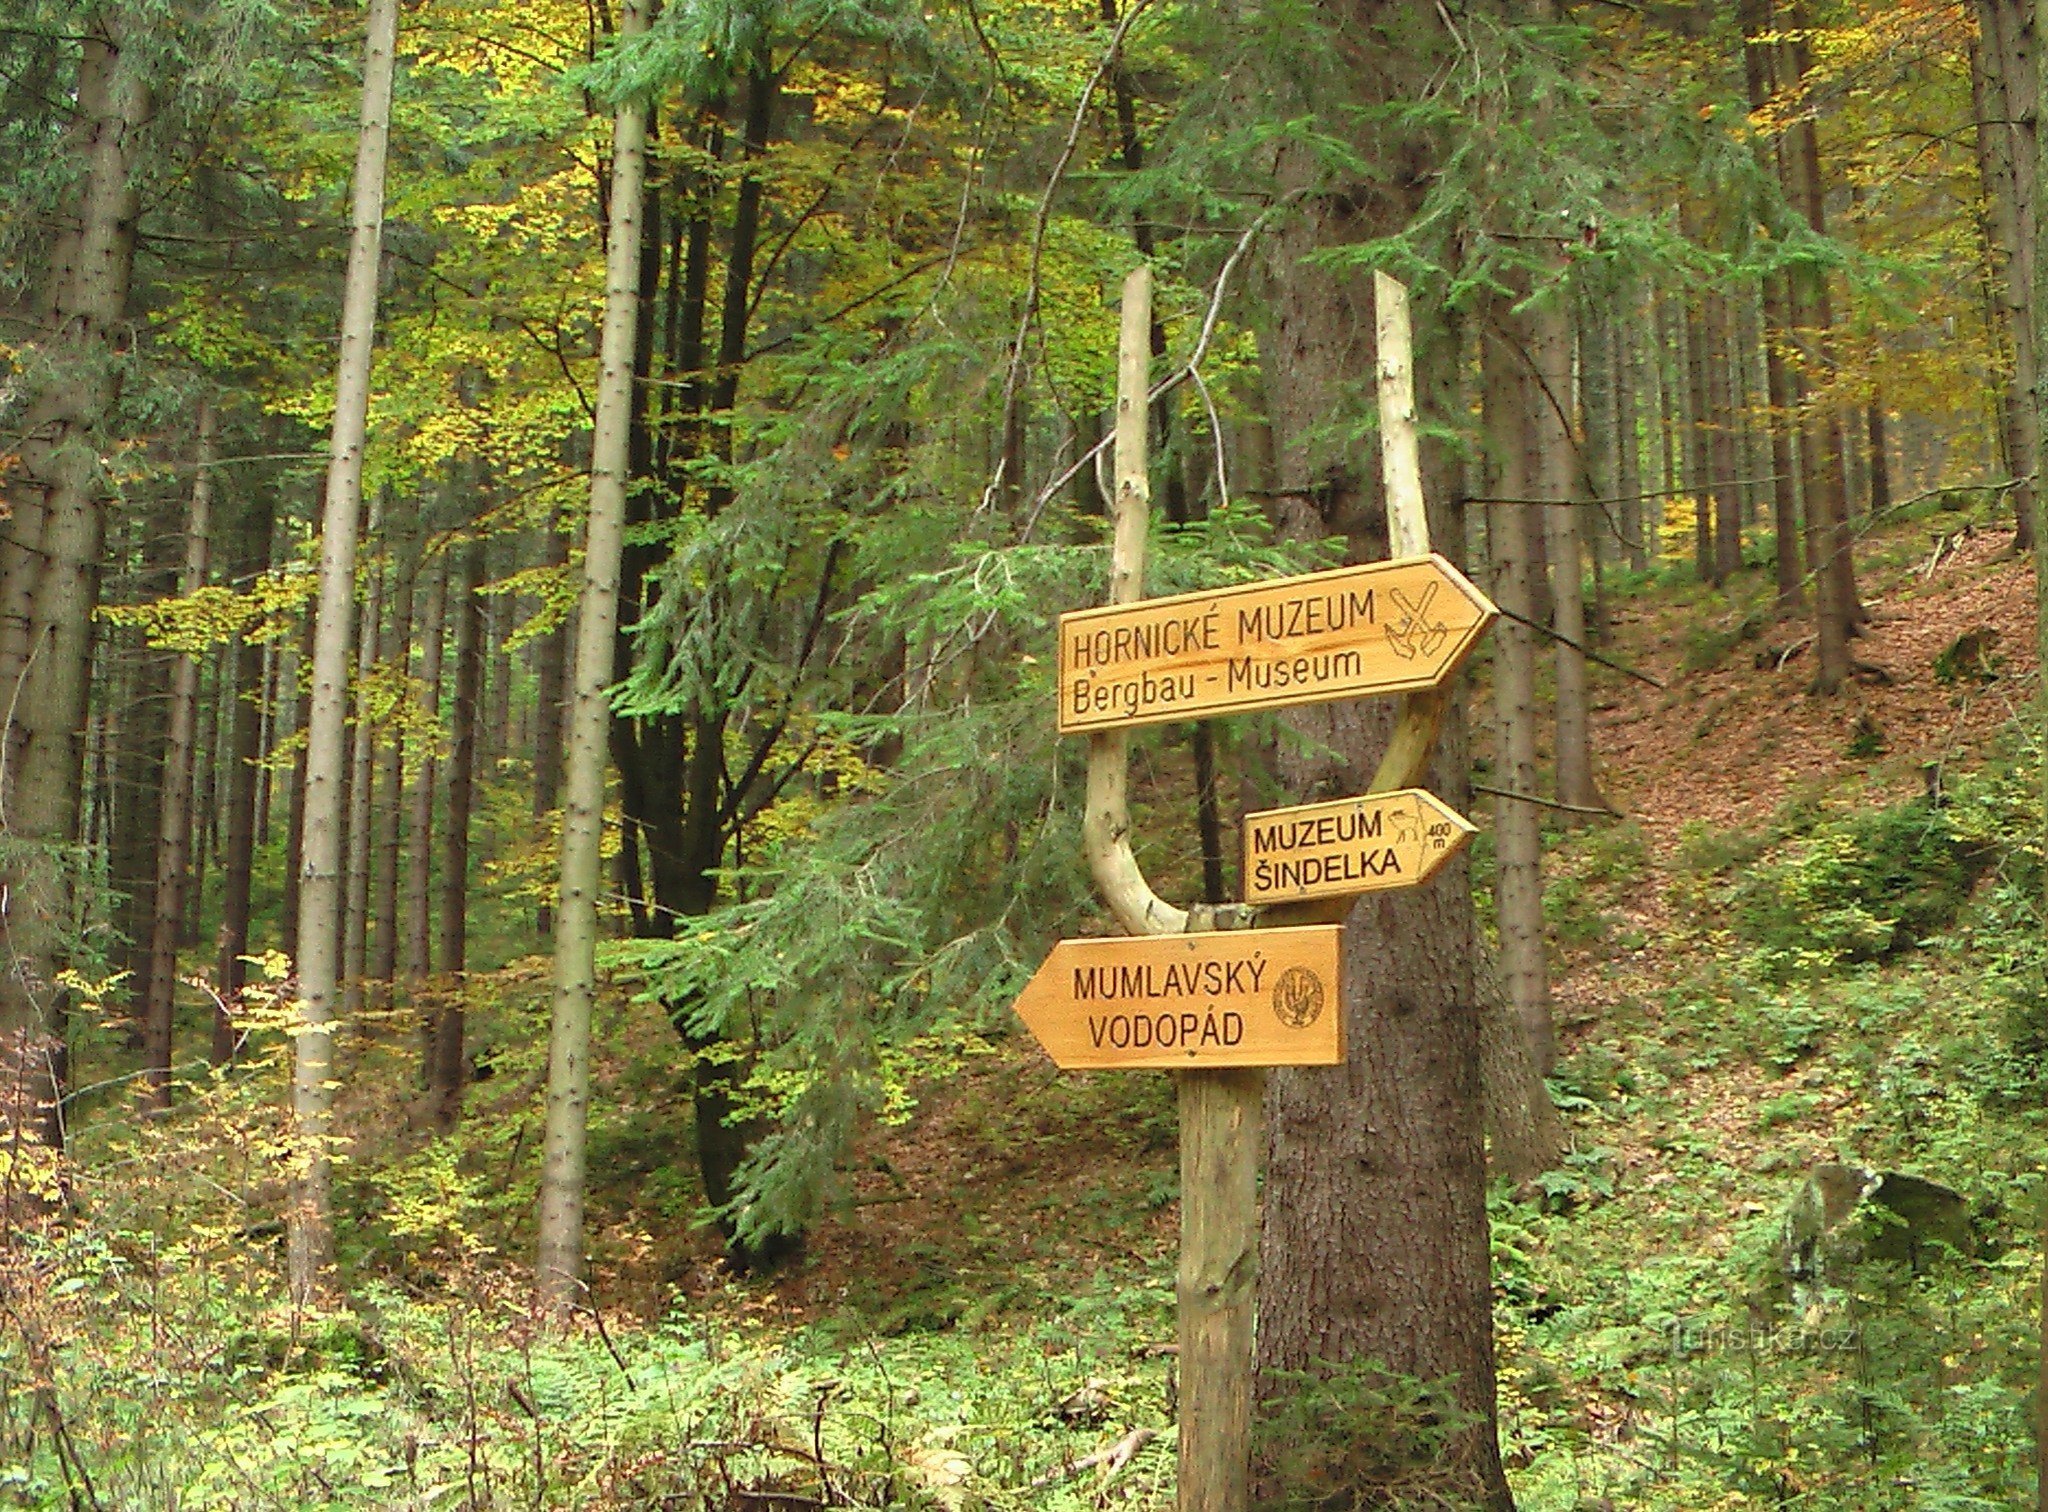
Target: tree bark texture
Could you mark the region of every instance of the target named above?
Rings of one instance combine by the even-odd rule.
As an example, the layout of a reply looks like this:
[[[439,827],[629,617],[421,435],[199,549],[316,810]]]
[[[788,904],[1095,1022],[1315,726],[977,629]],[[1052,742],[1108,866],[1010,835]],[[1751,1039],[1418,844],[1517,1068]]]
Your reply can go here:
[[[584,1298],[583,1223],[591,1018],[596,989],[597,897],[601,882],[601,848],[609,710],[605,699],[612,673],[626,502],[633,349],[639,314],[640,217],[645,165],[646,106],[637,99],[620,105],[614,123],[606,268],[606,297],[576,659],[568,726],[549,1067],[538,1233],[537,1279],[542,1299],[559,1316]],[[648,17],[639,0],[624,0],[620,18],[621,36],[643,33]]]
[[[235,1013],[246,980],[262,739],[265,723],[264,698],[271,688],[263,675],[271,647],[255,648],[239,637],[229,644],[239,694],[234,702],[222,844],[222,912],[216,943],[216,992],[219,1000],[214,1017],[212,1060],[217,1066],[232,1059],[239,1042]],[[258,488],[247,502],[233,571],[239,583],[253,578],[268,566],[275,511],[274,495],[266,488]],[[253,685],[242,690],[244,679]]]
[[[143,1001],[146,1103],[160,1110],[169,1107],[178,947],[184,916],[186,883],[193,825],[192,797],[201,664],[197,653],[182,653],[174,661],[156,847],[156,870],[148,972]],[[177,586],[180,597],[189,597],[204,584],[208,572],[218,417],[212,402],[202,400],[198,415],[194,478],[185,529],[185,549]]]
[[[1622,318],[1605,322],[1613,342],[1617,473],[1619,535],[1630,570],[1640,573],[1649,571],[1652,553],[1651,522],[1660,517],[1662,500],[1646,501],[1643,497],[1645,483],[1642,469],[1641,348],[1636,317],[1641,311],[1625,307]]]
[[[382,232],[385,170],[396,46],[398,0],[370,0],[367,13],[363,95],[353,179],[352,232],[344,291],[335,408],[321,526],[320,577],[309,707],[297,955],[298,999],[292,1102],[298,1174],[288,1229],[289,1280],[295,1299],[310,1300],[330,1288],[334,1238],[331,1211],[332,1028],[339,991],[339,923],[342,910],[343,782],[356,553]]]
[[[19,426],[5,543],[0,543],[0,687],[6,690],[0,823],[10,843],[0,882],[0,916],[7,952],[0,978],[0,1139],[61,1144],[66,1004],[56,978],[67,960],[76,923],[79,830],[87,702],[107,490],[100,466],[102,426],[118,392],[118,332],[128,299],[139,198],[135,178],[152,97],[139,48],[129,48],[116,10],[89,9],[77,23],[81,48],[73,113],[60,150],[78,170],[74,220],[57,239],[35,337],[47,371]],[[11,1180],[0,1187],[0,1232],[4,1230],[20,1196]]]
[[[1337,1373],[1370,1384],[1384,1372],[1443,1384],[1469,1422],[1424,1448],[1371,1442],[1373,1426],[1337,1412],[1285,1418],[1294,1431],[1265,1439],[1260,1456],[1261,1504],[1317,1484],[1352,1488],[1363,1506],[1395,1494],[1378,1476],[1389,1450],[1422,1454],[1400,1496],[1510,1506],[1497,1448],[1479,1079],[1479,1023],[1472,985],[1473,918],[1466,867],[1456,862],[1429,887],[1360,901],[1346,920],[1342,1004],[1351,1056],[1344,1066],[1274,1071],[1267,1088],[1267,1173],[1260,1245],[1259,1395],[1265,1410],[1297,1415],[1306,1389],[1280,1372]],[[1368,179],[1330,173],[1311,148],[1290,143],[1275,149],[1277,188],[1303,197],[1263,250],[1268,319],[1260,350],[1275,438],[1275,523],[1284,534],[1344,535],[1354,561],[1387,555],[1389,540],[1377,481],[1341,437],[1355,433],[1352,395],[1370,392],[1375,362],[1370,281],[1317,262],[1317,254],[1407,226],[1443,145],[1423,130],[1372,116],[1371,105],[1412,97],[1456,52],[1436,7],[1413,0],[1327,0],[1288,35],[1259,34],[1254,77],[1282,112],[1298,112],[1302,97],[1339,99],[1362,114],[1321,119],[1359,133],[1358,156],[1379,169]],[[1392,732],[1392,706],[1380,701],[1320,706],[1286,716],[1306,737],[1283,761],[1283,777],[1297,798],[1359,790]],[[1414,364],[1424,428],[1450,423],[1455,399],[1459,336],[1445,311],[1417,303]],[[1441,549],[1456,553],[1463,539],[1453,457],[1432,441],[1424,447],[1425,494],[1438,512],[1430,533]],[[1430,773],[1436,792],[1461,800],[1467,766],[1461,702],[1451,695]]]
[[[551,817],[559,801],[563,755],[562,732],[567,627],[555,626],[534,640],[534,662],[536,690],[534,715],[532,813],[537,822]],[[541,534],[542,565],[558,569],[567,566],[568,544],[557,515]],[[535,931],[543,937],[551,936],[554,924],[552,903],[544,901],[536,908]]]
[[[1596,807],[1600,800],[1593,781],[1583,564],[1578,449],[1571,425],[1574,406],[1571,322],[1564,289],[1555,286],[1526,312],[1520,323],[1531,369],[1525,390],[1530,408],[1528,427],[1531,445],[1530,497],[1542,499],[1555,633],[1555,772],[1558,801],[1580,807]]]
[[[404,935],[403,972],[412,994],[419,996],[431,971],[433,844],[436,788],[438,775],[446,610],[450,570],[449,555],[444,549],[420,570],[428,578],[414,589],[420,659],[416,697],[417,724],[422,734],[413,762],[408,792],[405,852],[409,859],[404,875]]]
[[[375,785],[374,760],[374,725],[367,702],[379,644],[387,563],[378,559],[369,565],[360,627],[356,642],[352,700],[353,718],[349,736],[349,779],[344,902],[341,947],[344,1021],[359,1022],[365,999]],[[371,503],[366,536],[374,542],[381,538],[385,509],[381,495]]]
[[[456,627],[454,646],[455,673],[452,706],[437,965],[447,984],[436,1006],[428,1082],[435,1119],[444,1128],[453,1126],[458,1112],[464,1080],[464,1011],[463,990],[467,953],[467,914],[472,809],[479,742],[480,685],[484,676],[483,609],[481,590],[485,575],[485,542],[473,537],[461,550],[460,575],[453,592]]]
[[[2039,439],[2030,420],[2038,357],[2032,338],[2032,296],[2037,254],[2038,123],[2040,91],[2036,0],[1974,0],[1978,34],[1971,56],[1977,155],[1995,268],[1993,277],[2008,358],[2007,391],[2001,407],[2019,550],[2030,549],[2035,525]]]
[[[373,783],[382,800],[374,808],[373,904],[375,949],[367,968],[371,979],[379,985],[379,1003],[388,1009],[399,960],[401,883],[400,878],[401,839],[406,808],[405,763],[407,752],[404,721],[395,717],[380,746]],[[394,557],[392,601],[380,649],[380,659],[398,683],[398,697],[411,697],[411,653],[423,533],[414,509],[400,511],[407,524],[391,534]]]
[[[1541,505],[1502,505],[1493,512],[1493,596],[1504,612],[1493,631],[1495,715],[1495,776],[1505,792],[1534,795],[1539,789],[1534,624],[1536,560],[1531,539],[1541,527]],[[1496,908],[1500,940],[1499,963],[1505,986],[1540,1072],[1547,1074],[1555,1058],[1542,908],[1542,838],[1539,808],[1528,802],[1501,798],[1496,809]],[[1506,330],[1490,329],[1483,336],[1484,413],[1493,462],[1492,495],[1504,498],[1531,498],[1528,376]]]
[[[1861,617],[1855,582],[1853,544],[1846,497],[1844,443],[1839,415],[1833,406],[1809,403],[1802,454],[1807,470],[1805,490],[1809,563],[1816,581],[1816,691],[1837,692],[1852,671],[1848,643]],[[1825,235],[1825,203],[1815,122],[1805,115],[1787,133],[1784,158],[1790,176],[1786,192],[1815,234]],[[1817,268],[1805,270],[1793,278],[1793,318],[1810,347],[1809,364],[1818,372],[1829,367],[1832,320],[1831,302],[1825,271]],[[1788,45],[1788,77],[1803,82],[1808,70],[1805,42],[1796,39]],[[1803,9],[1793,8],[1794,24],[1804,24]]]
[[[1708,347],[1707,373],[1710,397],[1708,446],[1715,508],[1712,581],[1723,586],[1741,570],[1742,558],[1743,488],[1738,413],[1739,395],[1737,373],[1742,358],[1733,303],[1726,293],[1715,293],[1706,299]]]
[[[312,606],[301,613],[299,641],[283,658],[280,668],[282,718],[275,727],[282,741],[294,742],[289,762],[279,767],[285,778],[285,849],[282,885],[282,944],[285,955],[297,957],[305,810],[307,725],[310,705],[308,678],[312,669],[317,618]]]

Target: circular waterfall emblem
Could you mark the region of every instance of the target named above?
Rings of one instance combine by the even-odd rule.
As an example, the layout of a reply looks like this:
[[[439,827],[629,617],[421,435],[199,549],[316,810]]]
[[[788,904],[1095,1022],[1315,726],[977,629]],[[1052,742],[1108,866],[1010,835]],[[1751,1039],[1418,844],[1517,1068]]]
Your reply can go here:
[[[1320,1016],[1325,1005],[1326,993],[1321,977],[1306,967],[1295,966],[1287,969],[1279,978],[1273,990],[1272,1001],[1276,1016],[1290,1028],[1301,1029],[1313,1024]]]

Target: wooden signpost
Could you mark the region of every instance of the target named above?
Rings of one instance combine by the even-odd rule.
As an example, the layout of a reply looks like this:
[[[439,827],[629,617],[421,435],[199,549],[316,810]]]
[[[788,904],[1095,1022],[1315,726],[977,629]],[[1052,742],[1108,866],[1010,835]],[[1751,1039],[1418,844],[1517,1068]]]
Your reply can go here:
[[[1404,790],[1247,814],[1243,824],[1243,892],[1247,903],[1268,903],[1345,896],[1415,885],[1426,879],[1460,851],[1475,829],[1465,818],[1423,789]]]
[[[1299,928],[1063,941],[1054,948],[1017,1001],[1016,1011],[1062,1069],[1207,1069],[1221,1067],[1340,1064],[1343,1059],[1337,925]]]
[[[1065,734],[1435,687],[1456,671],[1497,612],[1493,604],[1449,562],[1432,554],[1062,615],[1059,624],[1059,730]]]
[[[1131,938],[1061,941],[1019,997],[1018,1013],[1061,1068],[1169,1068],[1179,1072],[1182,1236],[1177,1282],[1179,1387],[1178,1506],[1181,1512],[1247,1512],[1264,1067],[1336,1065],[1344,1060],[1340,926],[1277,927],[1286,904],[1421,883],[1458,851],[1473,827],[1430,794],[1416,790],[1443,708],[1437,687],[1456,671],[1497,612],[1483,594],[1431,548],[1420,486],[1405,289],[1376,274],[1383,472],[1394,560],[1166,599],[1142,600],[1143,561],[1150,514],[1146,467],[1150,270],[1140,266],[1125,283],[1119,349],[1110,605],[1060,619],[1058,728],[1090,737],[1083,841],[1098,891]],[[1135,858],[1127,799],[1127,730],[1149,724],[1383,693],[1408,695],[1368,796],[1248,816],[1244,904],[1178,908],[1153,892]]]

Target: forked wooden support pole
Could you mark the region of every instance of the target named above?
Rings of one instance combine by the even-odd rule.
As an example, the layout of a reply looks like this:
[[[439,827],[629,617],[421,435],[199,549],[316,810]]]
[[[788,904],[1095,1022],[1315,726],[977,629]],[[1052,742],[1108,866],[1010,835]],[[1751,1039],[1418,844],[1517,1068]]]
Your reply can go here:
[[[1182,1238],[1177,1282],[1179,1365],[1178,1506],[1181,1512],[1246,1512],[1249,1502],[1258,1221],[1256,1182],[1262,1146],[1263,1069],[1176,1072],[1179,1084]],[[1131,844],[1127,792],[1127,736],[1121,730],[1090,735],[1083,842],[1096,886],[1119,924],[1132,935],[1163,935],[1340,917],[1350,901],[1273,906],[1207,905],[1185,910],[1161,898],[1145,879]],[[1151,272],[1140,266],[1124,283],[1119,346],[1110,602],[1121,606],[1141,598],[1150,509],[1146,450]],[[1406,292],[1396,281],[1378,275],[1380,383],[1384,468],[1393,556],[1415,556],[1430,550],[1419,475]],[[1440,693],[1405,696],[1392,742],[1370,786],[1375,791],[1412,785],[1425,766],[1444,706]]]
[[[1256,1196],[1263,1070],[1179,1072],[1182,1238],[1177,1288],[1179,1392],[1178,1505],[1182,1512],[1244,1512],[1248,1502],[1257,1222]],[[1182,909],[1157,896],[1142,873],[1131,846],[1127,797],[1127,736],[1119,731],[1090,736],[1084,842],[1096,886],[1121,926],[1132,934],[1160,935],[1246,922],[1251,910],[1223,908]],[[1123,604],[1140,599],[1150,510],[1147,471],[1147,406],[1151,271],[1141,265],[1123,287],[1118,368],[1110,603]]]
[[[1389,527],[1390,555],[1397,558],[1430,552],[1431,539],[1420,476],[1414,386],[1412,330],[1406,286],[1382,272],[1375,272],[1377,381],[1383,481]],[[1446,687],[1405,695],[1390,743],[1366,791],[1388,792],[1421,783],[1449,695]]]

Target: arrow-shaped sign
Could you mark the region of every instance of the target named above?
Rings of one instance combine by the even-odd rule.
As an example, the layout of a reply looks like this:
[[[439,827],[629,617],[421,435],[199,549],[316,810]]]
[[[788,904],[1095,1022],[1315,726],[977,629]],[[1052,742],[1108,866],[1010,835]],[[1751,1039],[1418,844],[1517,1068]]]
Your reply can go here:
[[[1433,687],[1455,671],[1497,613],[1495,606],[1447,560],[1433,554],[1069,614],[1060,618],[1058,660],[1059,730],[1066,734]]]
[[[1016,1010],[1056,1063],[1064,1069],[1121,1068],[1205,1069],[1218,1067],[1339,1064],[1343,1060],[1339,974],[1339,926],[1062,941],[1056,946],[1017,1000]]]
[[[1249,904],[1343,896],[1415,885],[1425,880],[1462,848],[1475,826],[1424,789],[1404,789],[1335,801],[1247,814],[1244,823],[1244,899]]]

